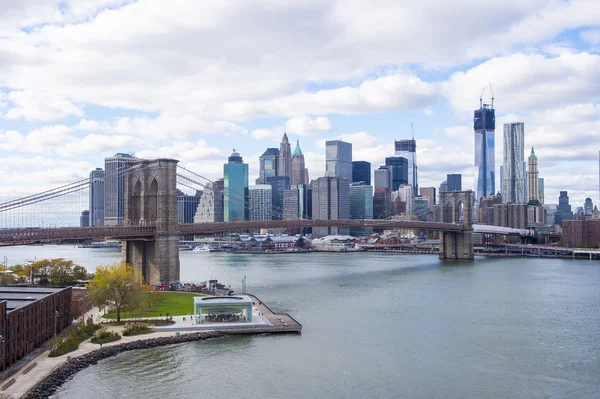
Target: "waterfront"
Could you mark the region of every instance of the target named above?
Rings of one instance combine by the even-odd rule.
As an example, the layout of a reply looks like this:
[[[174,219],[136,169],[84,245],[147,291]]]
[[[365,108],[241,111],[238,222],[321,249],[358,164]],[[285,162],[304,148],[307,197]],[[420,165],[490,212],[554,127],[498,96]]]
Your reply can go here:
[[[599,390],[600,346],[600,263],[580,260],[503,258],[478,259],[474,262],[442,263],[434,256],[361,253],[326,254],[290,254],[285,256],[181,253],[181,280],[200,282],[212,277],[239,287],[244,274],[248,277],[248,291],[260,297],[275,311],[288,312],[303,324],[303,335],[238,337],[126,353],[104,361],[79,373],[54,396],[60,398],[77,398],[85,391],[90,398],[198,397],[317,397],[463,397],[594,398]],[[4,248],[5,256],[17,258],[6,251],[33,251],[37,257],[71,256],[92,271],[94,265],[119,261],[119,251],[75,249],[45,246]]]

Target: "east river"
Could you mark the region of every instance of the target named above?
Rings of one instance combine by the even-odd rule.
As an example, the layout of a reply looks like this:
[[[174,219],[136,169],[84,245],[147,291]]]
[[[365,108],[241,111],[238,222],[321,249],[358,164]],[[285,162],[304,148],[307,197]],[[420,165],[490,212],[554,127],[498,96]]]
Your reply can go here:
[[[248,291],[258,296],[274,310],[288,312],[303,324],[303,334],[235,337],[125,353],[82,371],[60,389],[56,398],[269,398],[600,398],[600,263],[596,261],[550,259],[478,258],[473,262],[443,263],[434,256],[361,253],[327,254],[252,255],[184,252],[181,256],[181,281],[198,282],[213,278],[237,288],[246,274]],[[119,261],[119,251],[50,246],[2,248],[0,255],[9,257],[9,264],[32,258],[59,257],[71,259],[92,271],[98,265]]]

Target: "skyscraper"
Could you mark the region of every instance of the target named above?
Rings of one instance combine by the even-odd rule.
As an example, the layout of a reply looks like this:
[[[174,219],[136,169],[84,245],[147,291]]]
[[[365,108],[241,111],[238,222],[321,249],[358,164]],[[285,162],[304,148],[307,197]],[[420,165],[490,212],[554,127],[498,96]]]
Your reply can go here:
[[[573,213],[571,209],[571,205],[569,203],[568,191],[560,191],[560,194],[556,211],[554,215],[554,224],[558,224],[562,226],[562,222],[565,220],[573,220]]]
[[[391,191],[396,191],[400,185],[409,184],[409,175],[410,168],[408,160],[406,158],[397,156],[399,157],[386,157],[385,162],[386,166],[392,166],[392,184]]]
[[[220,179],[213,183],[207,183],[204,187],[203,193],[199,200],[196,212],[194,216],[194,223],[209,222],[223,222],[223,179]]]
[[[299,140],[297,140],[296,147],[292,155],[292,169],[291,180],[290,185],[305,184],[309,184],[305,179],[306,175],[305,162],[304,156],[300,148],[299,144]]]
[[[268,177],[278,176],[279,172],[279,160],[280,150],[276,148],[268,148],[259,158],[259,176],[256,180],[256,184],[266,184]]]
[[[436,188],[434,187],[423,187],[421,188],[420,189],[420,195],[423,197],[427,197],[429,200],[428,207],[431,212],[433,212],[434,207],[436,203]]]
[[[252,185],[248,187],[248,194],[249,216],[248,220],[255,221],[268,220],[272,220],[272,200],[271,185],[262,184],[260,185]]]
[[[313,184],[312,203],[313,209],[313,219],[320,220],[340,220],[349,219],[350,213],[350,201],[349,188],[350,180],[340,177],[319,177]],[[341,227],[315,227],[313,230],[313,236],[319,237],[338,234],[345,235],[349,235],[349,229]]]
[[[305,184],[299,184],[297,185],[291,185],[290,188],[283,191],[283,216],[285,220],[291,220],[308,219],[312,217],[312,190]]]
[[[104,193],[104,225],[111,226],[122,225],[124,220],[125,176],[126,165],[138,161],[134,156],[124,153],[118,153],[114,156],[105,158]]]
[[[526,203],[525,193],[524,174],[524,124],[521,122],[512,122],[504,124],[503,171],[503,188],[502,192],[503,202],[508,202],[518,204],[522,204]]]
[[[98,168],[90,172],[90,187],[89,202],[90,200],[89,209],[89,219],[88,226],[104,226],[104,198],[105,174],[103,169]]]
[[[462,191],[462,175],[460,174],[447,174],[447,184],[448,186],[447,191],[451,192],[454,191]]]
[[[339,177],[347,179],[349,183],[352,182],[352,144],[339,140],[326,141],[326,167],[325,176],[330,177]]]
[[[395,140],[395,157],[402,157],[407,159],[408,164],[407,168],[408,172],[408,182],[402,184],[408,184],[412,186],[414,191],[414,196],[418,195],[418,171],[416,155],[416,140],[414,138],[407,140]]]
[[[544,178],[538,178],[538,198],[541,205],[544,205],[545,202],[544,201],[545,194],[544,187]]]
[[[378,169],[374,171],[375,189],[387,189],[390,193],[392,190],[392,166],[385,166],[381,165]]]
[[[360,182],[350,184],[350,219],[373,219],[373,187]],[[369,236],[372,232],[372,228],[359,228],[357,229],[350,229],[350,234],[354,236]]]
[[[287,176],[276,176],[267,178],[266,184],[271,185],[272,203],[272,214],[273,220],[281,220],[283,215],[283,191],[290,186],[289,179]]]
[[[203,191],[197,191],[194,195],[190,195],[186,194],[179,190],[177,190],[177,196],[176,200],[177,204],[178,222],[181,223],[193,223],[200,199],[203,194]]]
[[[448,192],[448,184],[447,179],[440,184],[439,191],[439,193]]]
[[[243,163],[243,158],[234,149],[232,154],[228,159],[228,163],[224,165],[224,222],[242,221],[246,220],[248,187],[248,164]]]
[[[540,205],[539,196],[539,177],[537,157],[534,152],[534,148],[532,147],[530,155],[528,159],[528,205]]]
[[[475,156],[475,199],[486,198],[495,193],[495,111],[492,104],[484,104],[480,98],[480,109],[474,111],[474,132],[475,138],[474,142],[475,146],[474,150]]]
[[[409,185],[403,185],[398,188],[398,196],[400,200],[406,203],[406,214],[411,215],[414,213],[415,199],[413,187]]]
[[[364,161],[352,161],[352,182],[354,183],[363,181],[367,185],[371,185],[371,163]]]
[[[292,159],[291,146],[287,137],[287,133],[285,133],[280,144],[278,173],[277,176],[284,176],[288,177],[288,185],[292,178]]]

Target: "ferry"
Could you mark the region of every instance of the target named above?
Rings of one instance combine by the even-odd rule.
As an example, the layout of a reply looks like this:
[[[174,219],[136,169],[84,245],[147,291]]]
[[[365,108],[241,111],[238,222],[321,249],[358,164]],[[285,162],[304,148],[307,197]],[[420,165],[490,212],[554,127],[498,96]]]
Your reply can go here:
[[[211,252],[211,247],[207,245],[202,245],[204,246],[198,246],[193,249],[193,252]]]
[[[179,244],[179,251],[192,251],[194,249],[191,245],[187,244]]]

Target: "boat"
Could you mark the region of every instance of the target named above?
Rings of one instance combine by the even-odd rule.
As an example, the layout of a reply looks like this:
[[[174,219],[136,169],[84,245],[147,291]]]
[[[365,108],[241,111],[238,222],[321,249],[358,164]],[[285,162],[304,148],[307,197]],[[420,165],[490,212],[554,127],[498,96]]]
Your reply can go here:
[[[191,245],[187,244],[179,244],[179,251],[192,251],[193,249],[193,247]]]
[[[193,249],[193,252],[211,252],[211,247],[207,245],[202,245],[204,246],[198,246]]]

